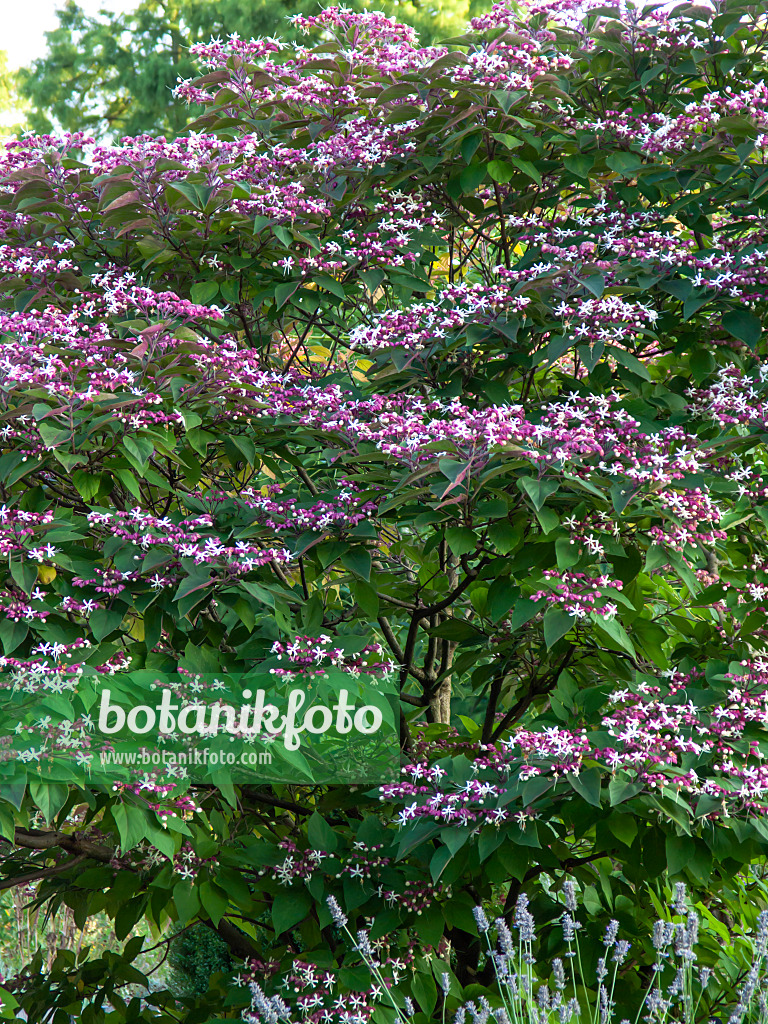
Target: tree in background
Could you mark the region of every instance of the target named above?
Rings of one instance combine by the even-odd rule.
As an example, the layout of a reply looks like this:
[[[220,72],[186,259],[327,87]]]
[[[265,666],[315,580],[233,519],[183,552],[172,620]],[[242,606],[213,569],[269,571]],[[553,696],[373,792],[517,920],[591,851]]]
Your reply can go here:
[[[286,18],[297,13],[311,14],[317,11],[317,0],[143,0],[134,11],[123,14],[105,12],[91,18],[72,0],[67,0],[59,14],[59,26],[46,34],[48,53],[17,73],[18,91],[32,106],[27,118],[34,132],[48,133],[55,127],[116,139],[145,133],[172,136],[181,131],[188,120],[188,112],[172,99],[178,78],[186,79],[193,75],[195,66],[187,51],[191,44],[235,33],[244,38],[278,35],[287,42],[300,34]],[[459,32],[471,12],[472,0],[407,0],[383,0],[373,5],[415,27],[424,43]],[[352,0],[351,9],[364,10],[371,6],[370,0]]]
[[[6,51],[0,50],[0,137],[18,135],[23,129],[23,125],[17,119],[23,105],[17,90],[16,76],[8,67],[8,60]]]
[[[229,972],[232,967],[232,959],[227,945],[215,932],[203,925],[198,925],[190,929],[182,930],[174,939],[170,945],[169,964],[173,972],[173,982],[177,990],[186,992],[190,991],[196,994],[205,994],[209,987],[212,975],[218,972]]]

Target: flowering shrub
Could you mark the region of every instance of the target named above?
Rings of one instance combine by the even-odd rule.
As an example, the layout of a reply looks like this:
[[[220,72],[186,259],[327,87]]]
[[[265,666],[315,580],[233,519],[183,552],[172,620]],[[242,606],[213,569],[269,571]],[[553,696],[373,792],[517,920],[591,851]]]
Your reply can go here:
[[[22,137],[0,156],[0,638],[2,695],[41,700],[28,762],[0,762],[3,886],[36,884],[39,903],[72,908],[78,928],[100,911],[111,917],[120,949],[97,958],[64,950],[43,977],[40,956],[8,987],[31,1019],[162,1021],[281,1016],[281,1006],[214,978],[207,995],[177,996],[157,988],[132,1002],[120,993],[139,983],[137,921],[156,929],[160,956],[173,928],[202,922],[219,933],[247,979],[270,978],[277,991],[333,984],[332,1008],[307,991],[302,1018],[390,1023],[410,1005],[417,1024],[443,1018],[446,972],[453,999],[498,1009],[501,989],[472,910],[493,900],[508,927],[523,895],[544,922],[562,912],[550,880],[578,880],[591,922],[579,944],[585,963],[598,964],[606,922],[616,919],[632,944],[648,933],[648,907],[668,882],[687,882],[725,932],[747,868],[765,855],[768,542],[766,303],[766,14],[739,0],[666,10],[555,1],[495,6],[447,44],[422,49],[412,31],[378,14],[331,9],[297,21],[307,45],[234,38],[194,48],[203,75],[178,87],[178,100],[204,104],[207,112],[178,140],[139,136],[105,148],[82,135]],[[309,682],[327,667],[398,675],[402,777],[377,788],[192,782],[177,773],[141,770],[112,790],[33,773],[52,753],[51,714],[64,715],[72,764],[102,749],[74,684],[180,672],[190,679],[255,669],[280,655],[278,675]],[[404,1003],[370,999],[370,974],[335,932],[326,897],[387,956],[377,998],[396,983]],[[618,986],[633,963],[616,959]],[[531,988],[548,979],[530,964]]]

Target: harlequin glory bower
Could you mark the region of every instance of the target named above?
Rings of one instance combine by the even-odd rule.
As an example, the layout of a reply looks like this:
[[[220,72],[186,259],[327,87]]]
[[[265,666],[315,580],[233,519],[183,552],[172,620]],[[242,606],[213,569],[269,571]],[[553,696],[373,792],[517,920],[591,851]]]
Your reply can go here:
[[[510,920],[521,892],[542,922],[556,917],[559,881],[575,880],[590,914],[579,940],[583,957],[597,959],[608,919],[619,919],[627,942],[649,934],[645,908],[679,880],[721,920],[764,861],[766,666],[766,306],[765,14],[754,4],[639,10],[557,4],[494,8],[471,22],[464,37],[424,50],[409,30],[380,16],[333,9],[300,21],[307,46],[234,39],[197,48],[203,77],[178,86],[179,100],[205,101],[207,113],[176,141],[141,137],[103,148],[82,136],[21,138],[2,154],[0,517],[3,682],[11,698],[32,706],[23,762],[4,762],[0,827],[5,882],[37,886],[35,900],[72,908],[79,926],[105,912],[125,950],[105,960],[64,951],[51,970],[9,983],[30,1018],[60,1010],[103,1021],[102,995],[121,1007],[142,935],[154,929],[147,971],[169,943],[169,926],[207,922],[270,998],[289,977],[324,971],[340,1002],[323,1024],[354,1004],[365,1018],[378,998],[330,919],[329,895],[349,920],[372,918],[417,1015],[438,1020],[483,990],[498,1000],[471,910],[480,902]],[[405,772],[381,789],[191,782],[159,770],[121,777],[109,793],[62,776],[43,786],[36,769],[64,750],[80,765],[99,752],[89,709],[70,696],[84,678],[95,697],[137,673],[184,674],[191,689],[230,672],[257,671],[275,657],[275,672],[318,687],[327,665],[351,678],[396,669]],[[157,991],[123,1019],[172,1020],[185,1013],[242,1015],[253,993],[216,976],[194,1010]],[[620,968],[620,997],[636,1008],[641,981],[630,957]],[[727,928],[710,966],[736,941]]]

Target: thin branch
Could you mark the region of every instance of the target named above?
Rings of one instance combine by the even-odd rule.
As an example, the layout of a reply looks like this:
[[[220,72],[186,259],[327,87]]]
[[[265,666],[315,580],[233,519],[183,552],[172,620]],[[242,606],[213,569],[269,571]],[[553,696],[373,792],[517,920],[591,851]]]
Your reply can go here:
[[[296,814],[309,815],[312,813],[312,809],[303,807],[294,802],[275,797],[268,793],[261,792],[251,787],[244,787],[242,791],[243,795],[256,801],[271,806],[291,811]]]
[[[0,891],[35,882],[64,872],[75,866],[88,858],[88,854],[82,853],[68,860],[60,862],[50,867],[28,872],[24,874],[0,881]]]
[[[491,742],[495,741],[509,725],[518,719],[527,709],[537,696],[542,696],[554,688],[561,673],[575,654],[575,647],[571,646],[559,665],[550,673],[543,676],[540,680],[533,679],[526,694],[518,700],[504,716],[492,733]]]

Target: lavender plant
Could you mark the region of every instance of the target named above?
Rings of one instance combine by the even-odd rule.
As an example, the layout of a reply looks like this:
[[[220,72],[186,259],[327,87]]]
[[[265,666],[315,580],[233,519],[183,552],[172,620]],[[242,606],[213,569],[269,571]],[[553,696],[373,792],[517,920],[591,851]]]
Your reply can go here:
[[[768,933],[768,910],[758,911],[753,931],[745,932],[744,966],[736,982],[718,970],[698,963],[701,917],[690,901],[684,883],[676,883],[668,905],[668,917],[657,919],[639,949],[620,937],[620,924],[615,918],[606,925],[599,957],[591,973],[583,967],[579,936],[582,926],[576,884],[568,879],[563,885],[560,919],[545,930],[551,935],[558,929],[566,951],[548,961],[534,953],[544,937],[529,909],[529,898],[520,895],[509,923],[501,916],[490,922],[482,906],[473,907],[473,915],[495,978],[495,991],[466,1001],[456,990],[455,977],[449,970],[439,972],[440,1007],[427,1013],[399,989],[397,971],[389,972],[380,958],[381,942],[371,941],[370,930],[350,931],[349,922],[334,896],[326,899],[333,921],[370,973],[372,982],[365,1013],[340,1014],[342,1019],[358,1023],[367,1020],[374,1007],[388,1006],[401,1024],[420,1019],[451,1020],[456,1024],[489,1024],[609,1024],[616,1020],[617,993],[633,976],[641,981],[633,1017],[622,1018],[621,1024],[649,1022],[689,1024],[708,1019],[715,1010],[727,1016],[728,1024],[764,1021],[766,1012]],[[293,1009],[280,996],[266,997],[258,982],[252,981],[252,1021],[256,1024],[296,1021],[295,1011],[323,1005],[319,996],[314,1000],[300,999]],[[315,1014],[318,1020],[332,1019],[326,1010]],[[326,976],[325,986],[332,989],[333,979]]]

